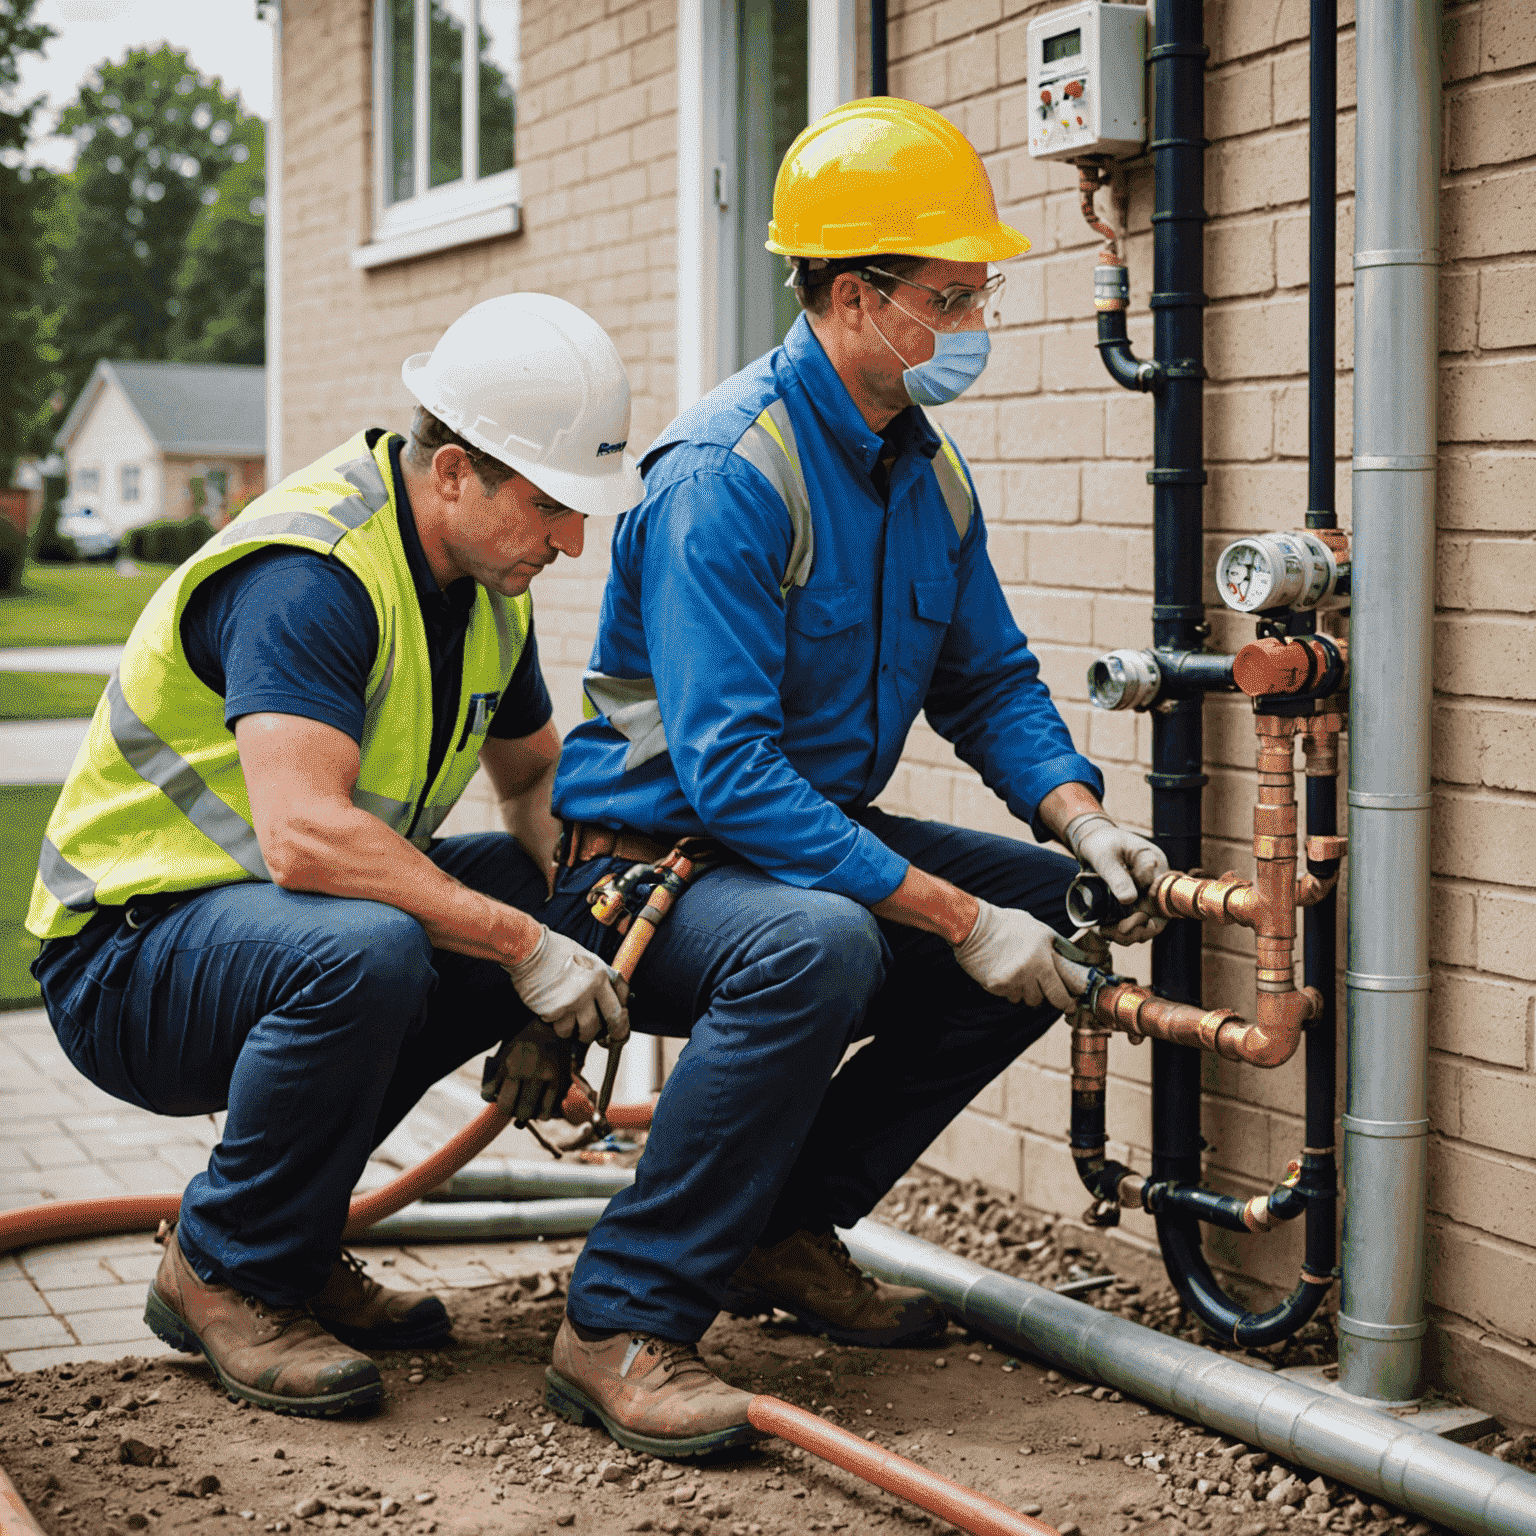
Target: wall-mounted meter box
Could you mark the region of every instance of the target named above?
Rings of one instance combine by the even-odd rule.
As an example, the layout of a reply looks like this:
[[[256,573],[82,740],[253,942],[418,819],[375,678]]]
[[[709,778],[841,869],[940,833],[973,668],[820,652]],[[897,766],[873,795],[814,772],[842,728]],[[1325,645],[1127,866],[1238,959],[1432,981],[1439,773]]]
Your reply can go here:
[[[1036,158],[1068,160],[1087,155],[1130,156],[1140,152],[1145,134],[1145,92],[1146,10],[1141,6],[1085,0],[1029,22],[1027,30],[1028,65],[1029,153]]]

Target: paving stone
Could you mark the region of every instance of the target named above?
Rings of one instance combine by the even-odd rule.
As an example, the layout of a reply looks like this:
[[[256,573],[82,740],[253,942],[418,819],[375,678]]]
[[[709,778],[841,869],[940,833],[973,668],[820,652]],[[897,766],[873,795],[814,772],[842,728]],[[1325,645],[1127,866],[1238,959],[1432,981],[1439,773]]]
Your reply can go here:
[[[152,1335],[146,1339],[128,1344],[115,1342],[93,1345],[73,1344],[66,1346],[0,1351],[12,1371],[36,1370],[59,1364],[97,1362],[113,1362],[132,1355],[141,1358],[155,1358],[178,1354]]]
[[[0,1189],[0,1211],[12,1211],[25,1208],[46,1202],[50,1197],[43,1190],[8,1190]]]
[[[112,1161],[111,1172],[124,1186],[138,1194],[179,1193],[186,1181],[172,1168],[158,1159],[152,1160]]]
[[[48,1315],[0,1320],[0,1353],[9,1354],[12,1350],[36,1348],[71,1343],[71,1334],[59,1318]]]
[[[0,1276],[0,1320],[48,1314],[48,1305],[33,1285],[18,1274],[18,1278],[12,1279]]]
[[[0,1171],[6,1171],[30,1168],[31,1165],[26,1155],[23,1142],[19,1139],[14,1141],[8,1140],[0,1140]]]
[[[136,1305],[101,1311],[88,1311],[66,1314],[65,1321],[83,1343],[91,1344],[124,1343],[124,1353],[129,1352],[129,1346],[153,1337],[143,1319],[143,1301],[141,1297]]]
[[[121,1195],[128,1188],[110,1172],[109,1167],[87,1164],[82,1166],[55,1168],[38,1171],[35,1177],[42,1187],[47,1198],[53,1200],[89,1199]]]
[[[96,1258],[74,1256],[68,1245],[60,1245],[59,1249],[37,1248],[26,1250],[22,1255],[23,1266],[29,1278],[43,1291],[91,1287],[112,1282],[113,1274]]]
[[[43,1294],[48,1308],[61,1315],[116,1309],[138,1305],[142,1311],[144,1288],[142,1282],[114,1282],[94,1286],[63,1289],[47,1289]],[[6,1288],[0,1285],[0,1293]]]
[[[27,1144],[27,1151],[35,1166],[45,1169],[86,1164],[90,1161],[87,1153],[73,1138],[61,1135],[36,1137]]]

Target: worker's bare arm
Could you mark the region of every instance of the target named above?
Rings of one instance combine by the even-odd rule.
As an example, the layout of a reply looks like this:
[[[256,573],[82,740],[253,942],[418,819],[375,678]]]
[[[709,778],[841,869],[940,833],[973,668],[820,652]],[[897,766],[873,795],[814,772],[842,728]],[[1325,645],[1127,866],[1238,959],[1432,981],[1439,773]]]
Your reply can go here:
[[[463,886],[375,816],[352,805],[351,794],[359,773],[359,748],[346,733],[314,720],[262,712],[240,718],[235,733],[259,844],[273,881],[282,888],[383,902],[417,917],[435,946],[512,965],[529,957],[541,942],[541,924],[523,913]]]
[[[495,793],[502,823],[543,872],[551,873],[555,846],[562,826],[550,809],[551,793],[561,749],[561,738],[552,720],[534,734],[521,738],[487,738],[480,751],[480,760]]]

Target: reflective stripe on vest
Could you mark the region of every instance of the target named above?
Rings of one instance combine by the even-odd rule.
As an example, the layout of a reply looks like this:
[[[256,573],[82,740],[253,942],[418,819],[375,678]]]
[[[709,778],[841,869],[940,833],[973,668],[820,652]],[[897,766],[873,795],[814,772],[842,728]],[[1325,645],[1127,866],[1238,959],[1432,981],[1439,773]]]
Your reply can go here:
[[[760,413],[732,450],[760,471],[783,501],[790,517],[792,536],[791,549],[780,585],[781,598],[787,599],[791,587],[806,585],[814,559],[814,531],[808,492],[787,407],[777,399]],[[600,716],[631,744],[623,762],[626,773],[668,750],[653,678],[623,679],[588,670],[584,677],[584,718]],[[924,414],[939,439],[940,449],[932,461],[934,475],[959,540],[964,541],[974,512],[971,491],[957,450],[943,429]]]
[[[267,881],[271,877],[259,848],[254,827],[217,795],[187,760],[178,754],[135,714],[123,694],[117,670],[113,672],[106,688],[111,736],[122,756],[142,779],[160,789],[203,834],[253,877]]]
[[[89,912],[95,905],[96,882],[68,862],[46,836],[42,841],[38,873],[44,885],[59,903],[73,912]]]

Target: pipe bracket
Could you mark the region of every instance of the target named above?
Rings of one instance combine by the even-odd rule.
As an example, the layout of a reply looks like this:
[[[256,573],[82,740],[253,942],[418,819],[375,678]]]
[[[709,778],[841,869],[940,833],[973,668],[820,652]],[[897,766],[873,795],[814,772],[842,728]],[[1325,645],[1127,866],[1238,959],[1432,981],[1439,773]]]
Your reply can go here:
[[[1353,260],[1354,270],[1396,266],[1441,266],[1440,248],[1411,248],[1388,248],[1373,250],[1356,250]]]
[[[1427,1136],[1431,1124],[1427,1118],[1408,1121],[1391,1121],[1363,1119],[1346,1113],[1341,1116],[1341,1124],[1347,1133],[1374,1139],[1394,1140],[1399,1139],[1413,1139]]]
[[[1375,975],[1346,970],[1346,988],[1359,991],[1391,993],[1413,993],[1430,991],[1432,978],[1429,973],[1401,975]]]
[[[1422,1337],[1426,1334],[1429,1326],[1427,1319],[1405,1324],[1385,1324],[1367,1323],[1350,1317],[1341,1310],[1336,1317],[1336,1326],[1340,1332],[1364,1339],[1386,1341],[1406,1341]]]
[[[1146,473],[1147,483],[1155,486],[1168,484],[1207,485],[1208,477],[1204,469],[1184,468],[1154,468]],[[1170,367],[1164,370],[1168,376],[1176,376]],[[1198,610],[1203,618],[1205,609]]]
[[[1438,455],[1355,455],[1351,462],[1352,470],[1356,472],[1434,472],[1438,467]]]
[[[1429,793],[1407,794],[1380,794],[1349,789],[1347,793],[1347,803],[1353,809],[1367,809],[1389,811],[1406,811],[1429,810],[1433,805],[1433,796]]]

